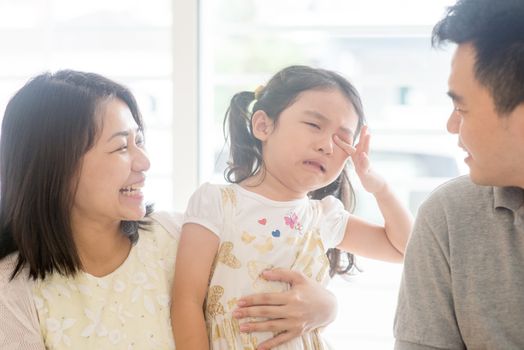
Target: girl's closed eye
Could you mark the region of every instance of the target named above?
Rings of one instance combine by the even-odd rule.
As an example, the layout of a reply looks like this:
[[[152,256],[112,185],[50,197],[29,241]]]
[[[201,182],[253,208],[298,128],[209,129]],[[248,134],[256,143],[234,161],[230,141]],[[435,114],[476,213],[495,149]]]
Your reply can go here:
[[[353,145],[354,141],[352,136],[348,133],[340,132],[336,134],[335,134],[339,139],[346,143],[350,145]]]
[[[311,122],[303,122],[307,125],[313,128],[320,130],[321,128],[318,124]]]

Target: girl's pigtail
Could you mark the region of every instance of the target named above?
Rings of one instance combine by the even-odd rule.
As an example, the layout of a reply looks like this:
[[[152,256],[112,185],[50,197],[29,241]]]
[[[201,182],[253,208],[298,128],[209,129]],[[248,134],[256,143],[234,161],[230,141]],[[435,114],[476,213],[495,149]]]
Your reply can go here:
[[[230,152],[230,158],[224,174],[227,181],[231,183],[238,183],[253,175],[257,168],[261,163],[262,158],[260,150],[261,148],[260,141],[253,136],[251,128],[251,120],[252,112],[249,107],[255,100],[255,92],[243,91],[234,95],[225,116],[223,128],[227,138],[226,130],[229,130]]]

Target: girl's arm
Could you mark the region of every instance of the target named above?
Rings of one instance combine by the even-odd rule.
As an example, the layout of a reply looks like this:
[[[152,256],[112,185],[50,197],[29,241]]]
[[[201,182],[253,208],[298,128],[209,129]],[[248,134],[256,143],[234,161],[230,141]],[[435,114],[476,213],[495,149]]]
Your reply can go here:
[[[177,254],[174,283],[172,294],[171,318],[176,347],[177,350],[209,350],[209,344],[203,310],[212,264],[219,246],[219,238],[209,230],[198,224],[188,223],[183,226]]]
[[[381,191],[373,193],[378,205],[384,219],[384,232],[393,247],[401,253],[403,258],[405,250],[413,225],[413,218],[409,210],[405,207],[391,190],[388,184],[385,184]]]
[[[408,209],[403,206],[384,179],[371,168],[368,156],[370,138],[365,125],[361,132],[360,140],[355,148],[335,136],[334,141],[352,158],[356,172],[365,190],[374,195],[384,220],[383,227],[365,221],[350,215],[344,238],[338,248],[363,256],[388,261],[402,261],[405,249],[413,224],[413,219]]]
[[[335,296],[316,282],[297,271],[275,269],[263,271],[263,277],[268,280],[286,282],[290,284],[290,289],[284,292],[276,293],[264,293],[245,296],[239,300],[239,307],[234,313],[235,317],[241,319],[249,317],[262,317],[270,319],[264,321],[241,323],[241,332],[259,332],[270,331],[278,335],[258,345],[257,350],[270,349],[312,330],[329,324],[335,319],[337,311],[337,302]]]

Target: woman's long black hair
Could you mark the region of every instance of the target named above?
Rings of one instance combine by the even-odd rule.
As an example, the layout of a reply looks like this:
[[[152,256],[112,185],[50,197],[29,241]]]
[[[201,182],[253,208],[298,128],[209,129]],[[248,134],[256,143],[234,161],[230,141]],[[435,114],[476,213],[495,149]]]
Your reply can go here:
[[[13,253],[17,253],[17,261],[11,279],[27,265],[31,279],[43,278],[55,272],[65,275],[73,275],[82,267],[73,238],[71,223],[71,211],[73,204],[78,172],[83,156],[94,144],[98,135],[99,127],[96,117],[105,101],[112,98],[120,99],[127,105],[137,125],[143,129],[142,118],[134,97],[127,88],[100,75],[68,70],[62,70],[54,74],[46,73],[35,77],[23,86],[11,99],[7,105],[2,123],[0,146],[0,260]],[[121,231],[134,243],[138,238],[138,229],[146,223],[139,221],[121,221]],[[153,209],[149,205],[145,210],[149,214]]]

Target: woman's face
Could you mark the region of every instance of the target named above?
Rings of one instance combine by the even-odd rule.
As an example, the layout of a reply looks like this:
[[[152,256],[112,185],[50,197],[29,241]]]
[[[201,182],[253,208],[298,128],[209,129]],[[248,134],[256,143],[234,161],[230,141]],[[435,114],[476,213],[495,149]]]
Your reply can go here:
[[[144,138],[127,105],[119,99],[115,98],[102,104],[98,117],[99,131],[94,145],[84,156],[81,162],[78,183],[73,206],[73,215],[75,219],[96,221],[101,224],[108,222],[119,222],[123,220],[140,220],[145,214],[145,205],[142,190],[145,180],[145,172],[150,168],[150,162],[144,150]]]

